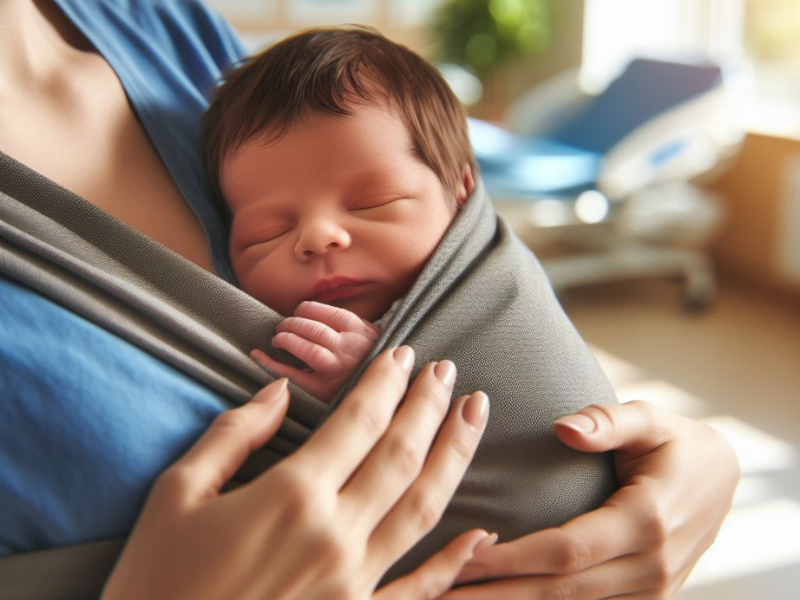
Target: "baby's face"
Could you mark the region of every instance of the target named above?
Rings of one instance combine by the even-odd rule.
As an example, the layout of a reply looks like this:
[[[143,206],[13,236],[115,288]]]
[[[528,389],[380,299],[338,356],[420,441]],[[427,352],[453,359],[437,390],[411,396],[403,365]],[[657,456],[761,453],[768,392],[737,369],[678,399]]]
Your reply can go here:
[[[268,145],[253,140],[225,159],[220,176],[222,190],[233,216],[229,252],[234,270],[242,289],[285,316],[292,315],[300,302],[312,300],[348,309],[364,319],[375,320],[385,313],[394,301],[405,294],[442,239],[456,212],[436,174],[412,154],[410,137],[401,119],[392,110],[379,106],[355,106],[353,117],[329,117],[313,116],[295,124],[283,138]]]

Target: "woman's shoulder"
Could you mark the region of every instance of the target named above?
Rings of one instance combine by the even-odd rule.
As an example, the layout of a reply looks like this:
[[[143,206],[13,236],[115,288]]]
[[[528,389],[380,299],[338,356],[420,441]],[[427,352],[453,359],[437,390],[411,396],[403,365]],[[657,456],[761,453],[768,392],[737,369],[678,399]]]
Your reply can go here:
[[[56,0],[61,6],[84,7],[88,12],[110,13],[121,15],[126,14],[134,19],[140,24],[145,25],[149,23],[175,21],[173,22],[193,23],[197,25],[215,24],[220,21],[219,13],[210,5],[203,0]]]
[[[135,2],[119,0],[107,0],[130,6],[140,19],[149,19],[170,28],[169,33],[177,33],[208,38],[229,37],[236,37],[230,26],[217,10],[200,0],[139,0]]]
[[[112,38],[124,38],[136,43],[151,45],[158,48],[159,52],[178,55],[182,57],[196,53],[201,54],[217,66],[224,68],[243,56],[245,50],[236,33],[223,17],[212,7],[200,0],[56,0],[72,21],[87,33]]]

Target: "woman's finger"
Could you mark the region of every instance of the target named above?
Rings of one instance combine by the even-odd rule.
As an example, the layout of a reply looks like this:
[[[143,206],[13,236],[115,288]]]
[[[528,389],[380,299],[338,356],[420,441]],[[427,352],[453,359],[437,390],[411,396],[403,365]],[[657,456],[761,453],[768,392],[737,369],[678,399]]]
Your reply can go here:
[[[650,592],[654,589],[658,574],[649,569],[645,560],[637,556],[630,556],[597,566],[591,569],[565,575],[541,575],[490,580],[475,584],[462,586],[444,595],[441,600],[486,600],[486,598],[501,597],[505,600],[549,600],[555,598],[562,598],[572,600],[603,600],[620,597],[633,598],[634,594]]]
[[[442,427],[420,475],[376,529],[368,543],[368,555],[379,570],[382,561],[394,562],[436,525],[459,484],[473,456],[485,428],[489,410],[489,399],[481,392],[475,392],[471,396],[459,398]]]
[[[338,489],[346,482],[383,435],[391,421],[397,406],[404,397],[414,359],[414,352],[409,346],[385,350],[375,358],[355,386],[347,395],[343,402],[303,446],[285,461],[306,465],[310,472],[317,472],[333,484]],[[325,464],[324,472],[320,473],[319,464]]]
[[[456,375],[456,368],[452,362],[446,360],[425,367],[411,386],[389,429],[343,489],[340,494],[344,507],[349,503],[355,522],[359,522],[370,532],[407,489],[422,470],[432,443],[449,409],[452,390]]]
[[[331,350],[335,349],[338,343],[339,336],[338,332],[325,323],[307,318],[293,317],[288,317],[279,324],[276,331],[279,333],[292,333],[311,342]]]
[[[542,530],[505,544],[501,544],[477,556],[467,565],[457,579],[461,582],[534,574],[565,574],[578,572],[639,551],[647,549],[658,543],[657,537],[663,533],[654,530],[641,515],[640,506],[649,504],[639,492],[642,487],[635,484],[618,490],[602,507],[577,517],[559,527]]]
[[[366,326],[364,321],[359,317],[350,311],[329,305],[311,301],[301,302],[295,312],[295,316],[318,321],[327,325],[337,332],[350,331],[358,331]]]
[[[279,427],[288,406],[289,393],[286,379],[280,379],[263,388],[245,405],[222,413],[215,419],[209,428],[187,453],[159,476],[158,488],[171,487],[171,483],[179,483],[184,494],[190,497],[208,497],[210,493],[217,493],[253,452],[263,446],[275,433]]]
[[[373,595],[373,600],[434,600],[451,588],[460,569],[471,559],[479,545],[489,545],[492,541],[489,534],[483,530],[472,530],[461,535],[452,541],[443,549],[431,557],[412,573],[396,580],[383,588]]]

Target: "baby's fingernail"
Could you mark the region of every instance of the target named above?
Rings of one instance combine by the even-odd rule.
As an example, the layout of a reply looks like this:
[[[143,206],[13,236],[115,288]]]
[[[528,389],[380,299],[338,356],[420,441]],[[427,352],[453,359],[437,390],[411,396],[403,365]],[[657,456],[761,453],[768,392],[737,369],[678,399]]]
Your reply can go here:
[[[488,398],[485,393],[479,391],[473,393],[464,403],[462,407],[462,415],[466,422],[476,431],[482,431],[487,420],[489,404]]]
[[[443,360],[434,367],[434,373],[439,380],[446,386],[452,385],[456,374],[456,367],[450,360]]]
[[[562,418],[554,422],[554,424],[566,427],[580,433],[588,434],[594,432],[597,426],[595,421],[591,418],[583,414],[574,414]]]
[[[397,348],[393,352],[393,357],[403,369],[408,373],[410,373],[412,369],[414,361],[414,352],[412,348],[408,346],[402,346]]]

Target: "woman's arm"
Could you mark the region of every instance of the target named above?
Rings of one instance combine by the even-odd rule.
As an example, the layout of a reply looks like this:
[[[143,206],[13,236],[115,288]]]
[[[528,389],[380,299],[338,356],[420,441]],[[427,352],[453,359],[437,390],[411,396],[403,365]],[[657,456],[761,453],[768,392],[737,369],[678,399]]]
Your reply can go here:
[[[714,540],[729,510],[739,477],[738,463],[727,438],[705,424],[658,410],[643,401],[619,405],[591,406],[556,422],[555,430],[568,446],[588,452],[615,450],[616,469],[622,487],[598,509],[572,520],[561,527],[541,531],[479,553],[459,575],[460,582],[493,580],[464,586],[443,596],[448,600],[472,600],[494,598],[501,594],[505,600],[549,598],[592,600],[622,597],[634,599],[671,599],[688,576],[700,556]]]
[[[311,600],[328,598],[369,599],[386,570],[438,521],[472,457],[486,423],[488,407],[486,396],[480,392],[461,398],[447,414],[456,368],[448,360],[428,365],[405,394],[414,354],[407,346],[381,353],[337,410],[302,448],[245,486],[221,496],[220,489],[252,451],[262,446],[276,431],[289,401],[285,379],[264,388],[249,404],[222,414],[192,449],[157,480],[136,527],[103,593],[104,600],[151,598],[222,600],[256,598]],[[411,574],[390,584],[374,596],[383,600],[432,599],[450,587],[457,573],[481,542],[483,547],[493,541],[485,531],[473,530],[463,534]]]

